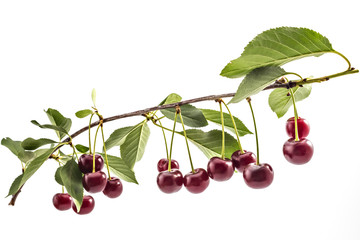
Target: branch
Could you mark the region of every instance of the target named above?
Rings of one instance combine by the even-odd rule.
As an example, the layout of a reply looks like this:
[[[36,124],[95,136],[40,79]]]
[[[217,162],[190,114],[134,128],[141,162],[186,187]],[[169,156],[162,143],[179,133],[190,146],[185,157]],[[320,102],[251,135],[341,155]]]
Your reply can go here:
[[[117,115],[102,119],[103,123],[109,122],[117,120],[124,118],[136,116],[141,116],[148,113],[153,111],[171,108],[175,108],[177,106],[194,103],[213,100],[224,98],[232,97],[237,93],[228,93],[226,94],[212,95],[195,98],[170,104],[156,106],[123,114]],[[318,78],[310,79],[303,78],[298,81],[291,81],[284,83],[276,81],[262,90],[267,90],[279,88],[285,88],[289,89],[297,86],[301,86],[306,84],[317,83],[327,81],[332,78],[338,77],[359,72],[359,70],[351,68],[343,72]],[[71,135],[69,137],[62,141],[62,143],[66,143],[89,129],[89,126],[85,126]],[[23,184],[13,196],[9,204],[10,205],[14,206],[16,199],[21,191]],[[97,121],[90,125],[90,128],[97,126],[101,123]],[[56,149],[55,148],[54,152],[63,146],[63,144]]]

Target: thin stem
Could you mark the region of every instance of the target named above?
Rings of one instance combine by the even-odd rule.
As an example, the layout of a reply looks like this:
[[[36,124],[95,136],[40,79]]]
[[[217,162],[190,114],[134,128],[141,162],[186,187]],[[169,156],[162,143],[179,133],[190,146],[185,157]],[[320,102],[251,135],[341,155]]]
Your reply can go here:
[[[289,89],[293,104],[294,114],[295,131],[295,141],[299,141],[298,126],[298,114],[295,101],[294,91],[291,89]]]
[[[105,140],[103,128],[103,127],[102,123],[100,126],[101,126],[102,139],[103,143],[103,147],[105,158],[105,160],[107,168],[108,175],[108,179],[111,180],[109,165],[106,151]],[[93,169],[94,171],[94,166]]]
[[[219,101],[220,111],[221,118],[222,132],[222,140],[221,157],[223,159],[225,159],[225,137],[224,120],[222,106],[222,100]]]
[[[254,113],[251,102],[251,98],[249,97],[248,96],[247,100],[249,104],[249,105],[252,115],[254,125],[255,133],[256,140],[257,156],[256,165],[259,165],[260,164],[259,157],[259,147],[258,136],[256,122]]]
[[[159,127],[170,132],[172,132],[172,130],[166,127],[160,125],[154,122],[152,122],[155,126]],[[181,133],[176,131],[174,132],[177,133],[181,135]]]
[[[89,152],[90,156],[92,154],[91,145],[91,136],[90,132],[92,119],[95,113],[92,113],[89,121],[89,125],[88,130],[89,128],[88,133],[89,147]]]
[[[96,156],[95,152],[96,154],[95,149],[97,136],[99,129],[101,126],[101,124],[99,124],[95,134],[93,149],[94,153],[93,151],[93,169],[92,171],[94,174],[95,170],[95,154]]]
[[[229,108],[225,102],[223,100],[222,102],[226,108],[229,114],[233,124],[234,128],[238,143],[240,152],[241,152],[243,155],[244,151],[241,145],[239,136],[235,121],[232,114],[231,113]]]
[[[176,110],[175,112],[174,123],[172,133],[170,148],[170,155],[168,159],[169,163],[168,164],[168,171],[171,171],[171,162],[172,156],[173,142],[174,136],[177,120],[177,114],[178,114]],[[163,129],[162,129],[163,131],[165,130]]]
[[[162,131],[164,140],[166,150],[166,154],[168,161],[169,159],[169,154],[167,141],[164,129],[162,128],[161,127]],[[162,124],[159,118],[158,119],[156,115],[153,115],[157,118],[156,121],[159,121],[160,126],[162,127]],[[171,157],[171,154],[170,155]]]
[[[348,69],[346,70],[350,70],[351,68],[351,64],[349,60],[342,54],[340,52],[334,51],[332,52],[340,56],[346,61],[348,65]]]
[[[192,171],[192,173],[195,173],[190,152],[190,150],[187,137],[185,128],[181,112],[180,107],[176,107],[178,108],[176,109],[179,115],[181,122],[183,130],[186,143],[188,153],[191,167]]]

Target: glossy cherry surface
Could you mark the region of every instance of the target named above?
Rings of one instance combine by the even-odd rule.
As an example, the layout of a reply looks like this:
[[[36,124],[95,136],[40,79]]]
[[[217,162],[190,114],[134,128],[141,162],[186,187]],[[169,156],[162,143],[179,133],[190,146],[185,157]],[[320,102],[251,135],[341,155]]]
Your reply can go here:
[[[208,174],[206,170],[201,168],[198,168],[194,170],[194,174],[193,172],[190,172],[184,176],[184,185],[189,192],[194,193],[200,193],[204,191],[209,185],[210,182]]]
[[[310,131],[310,125],[308,121],[306,119],[302,118],[299,117],[297,121],[298,129],[298,134],[300,139],[307,137]],[[294,117],[292,117],[288,119],[286,123],[286,131],[289,137],[294,138],[295,138],[295,122]]]
[[[55,208],[61,211],[67,210],[71,208],[72,203],[72,199],[70,195],[66,193],[58,193],[54,195],[53,200],[53,204]]]
[[[105,187],[103,191],[104,195],[105,195],[110,198],[116,198],[120,196],[123,190],[123,186],[121,181],[119,178],[115,177],[111,177],[111,179],[107,179],[107,182]]]
[[[224,181],[229,180],[232,176],[234,172],[234,168],[233,163],[230,159],[224,158],[226,159],[223,159],[219,157],[214,157],[209,160],[207,167],[207,170],[209,177],[216,181]]]
[[[87,154],[82,154],[79,159],[79,161],[78,163],[80,171],[85,174],[87,173],[91,173],[93,169],[93,155]],[[104,161],[100,154],[96,154],[95,157],[95,171],[99,171],[103,168],[104,164]]]
[[[272,182],[274,177],[274,173],[272,168],[270,165],[265,163],[266,164],[261,164],[257,165],[255,164],[251,164],[246,167],[243,172],[243,177],[247,185],[252,188],[259,189],[268,187]]]
[[[95,202],[93,197],[89,195],[84,195],[83,197],[83,201],[81,207],[80,206],[80,210],[78,213],[76,206],[74,202],[72,204],[72,209],[78,214],[82,215],[90,213],[94,208],[95,206]]]
[[[89,173],[88,173],[84,175],[82,180],[83,186],[86,191],[91,193],[95,193],[103,191],[107,183],[107,177],[105,173],[101,171],[97,171],[99,172]]]
[[[165,193],[169,193],[168,194],[177,192],[182,188],[183,182],[183,178],[182,174],[179,170],[175,169],[173,169],[170,171],[166,170],[159,173],[157,177],[157,184],[160,190]]]
[[[165,158],[158,160],[157,168],[159,172],[165,171],[169,169],[168,168],[169,160]],[[172,159],[171,162],[171,169],[179,169],[179,163],[175,160]]]
[[[313,155],[314,149],[313,145],[308,139],[304,138],[298,141],[296,141],[292,138],[291,138],[283,144],[283,153],[287,161],[291,163],[299,165],[304,164],[310,161]]]
[[[236,151],[232,154],[231,159],[233,162],[234,167],[240,172],[243,172],[245,168],[246,167],[250,164],[255,164],[257,159],[255,154],[249,151],[245,151],[242,154],[240,150],[237,151]]]

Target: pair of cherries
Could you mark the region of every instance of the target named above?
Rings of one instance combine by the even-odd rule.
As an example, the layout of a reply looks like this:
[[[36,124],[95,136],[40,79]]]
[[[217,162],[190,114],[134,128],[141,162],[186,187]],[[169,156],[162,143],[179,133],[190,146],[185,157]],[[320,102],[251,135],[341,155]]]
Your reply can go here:
[[[158,168],[159,173],[157,177],[157,185],[161,191],[168,194],[177,192],[182,188],[182,184],[190,192],[195,194],[203,192],[209,185],[210,181],[209,176],[206,170],[201,168],[194,169],[194,172],[190,172],[184,176],[182,174],[179,169],[179,163],[175,160],[171,160],[171,171],[168,171],[169,161],[168,159],[160,159],[157,165],[157,170]]]
[[[101,155],[95,154],[95,172],[93,172],[93,155],[89,154],[84,154],[80,156],[78,164],[80,170],[84,175],[82,179],[82,183],[85,190],[90,193],[94,193],[103,192],[107,197],[111,198],[115,198],[121,195],[123,188],[121,181],[117,177],[112,177],[108,179],[105,173],[101,171],[104,165],[104,161]],[[95,204],[94,198],[89,195],[84,195],[82,204],[78,213],[76,206],[73,202],[69,194],[63,193],[59,193],[54,196],[53,201],[54,206],[59,210],[67,210],[72,206],[73,210],[79,214],[87,214],[91,212],[94,208]]]
[[[299,141],[295,141],[295,121],[294,117],[287,119],[286,128],[286,132],[290,138],[284,143],[283,148],[283,153],[287,161],[294,164],[299,165],[304,164],[310,161],[313,155],[314,149],[313,144],[306,138],[310,131],[310,126],[307,120],[299,117],[297,120],[298,134]]]
[[[94,208],[95,204],[94,198],[92,196],[88,195],[83,196],[83,200],[80,211],[78,213],[76,207],[76,206],[72,200],[71,196],[67,193],[58,193],[54,195],[53,200],[53,204],[55,208],[61,211],[69,210],[71,208],[77,213],[82,215],[83,214],[87,214],[91,212]]]

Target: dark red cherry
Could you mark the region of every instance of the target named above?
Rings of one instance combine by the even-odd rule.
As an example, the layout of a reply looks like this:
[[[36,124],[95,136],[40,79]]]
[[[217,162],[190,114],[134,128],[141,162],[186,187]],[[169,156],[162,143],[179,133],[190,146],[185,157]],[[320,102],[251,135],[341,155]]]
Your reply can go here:
[[[246,167],[243,172],[243,177],[247,185],[252,188],[259,189],[268,187],[272,182],[273,181],[274,173],[272,167],[268,164],[263,164],[255,165],[257,164],[251,164]]]
[[[71,208],[72,203],[72,199],[70,195],[66,193],[58,193],[54,195],[53,200],[53,204],[55,207],[57,209],[61,211],[67,210]]]
[[[157,184],[160,190],[165,193],[173,193],[177,192],[182,188],[183,182],[183,177],[180,171],[176,169],[172,169],[171,171],[166,170],[159,173],[157,177]]]
[[[80,156],[78,164],[79,166],[80,171],[85,174],[87,173],[91,173],[93,170],[93,155],[88,154],[84,154]],[[104,161],[100,154],[96,154],[95,157],[95,171],[99,171],[103,168],[104,164]]]
[[[209,182],[209,177],[207,171],[201,168],[198,168],[194,170],[194,173],[192,172],[189,173],[184,176],[184,185],[189,192],[194,193],[200,193],[204,191],[208,186],[210,181]]]
[[[89,173],[88,173],[84,175],[82,180],[83,186],[86,191],[91,193],[95,193],[103,191],[107,183],[107,177],[105,173],[101,171],[97,171],[99,172]]]
[[[306,119],[302,118],[299,117],[297,121],[298,129],[298,135],[300,139],[307,137],[310,131],[310,127],[309,123]],[[286,131],[289,137],[294,138],[295,138],[295,122],[294,117],[292,117],[288,119],[286,123]]]
[[[224,158],[226,159],[223,159],[219,157],[212,157],[209,161],[207,166],[207,170],[209,177],[216,181],[224,181],[229,180],[232,176],[234,172],[234,168],[233,163],[230,159]]]
[[[90,213],[94,208],[95,206],[95,202],[93,197],[89,195],[84,195],[83,197],[83,201],[81,207],[80,206],[80,210],[78,213],[76,206],[74,202],[72,204],[72,209],[78,214],[82,215]]]
[[[287,161],[294,164],[301,165],[299,164],[304,164],[310,161],[313,155],[314,149],[313,145],[312,144],[309,140],[305,138],[301,139],[298,141],[296,141],[292,138],[291,138],[283,144],[283,153]]]
[[[244,153],[240,153],[242,152],[239,150],[237,151],[236,151],[232,154],[231,159],[233,162],[234,167],[240,172],[243,172],[245,168],[247,165],[256,163],[256,161],[257,159],[255,154],[251,152],[244,151]]]
[[[158,160],[157,168],[159,172],[160,172],[168,170],[168,166],[169,160],[165,158]],[[179,163],[175,160],[171,160],[171,169],[179,169]]]
[[[104,190],[103,191],[104,195],[105,195],[110,198],[116,198],[120,196],[123,190],[123,186],[120,179],[116,177],[111,177],[111,179],[107,179],[107,182]]]

